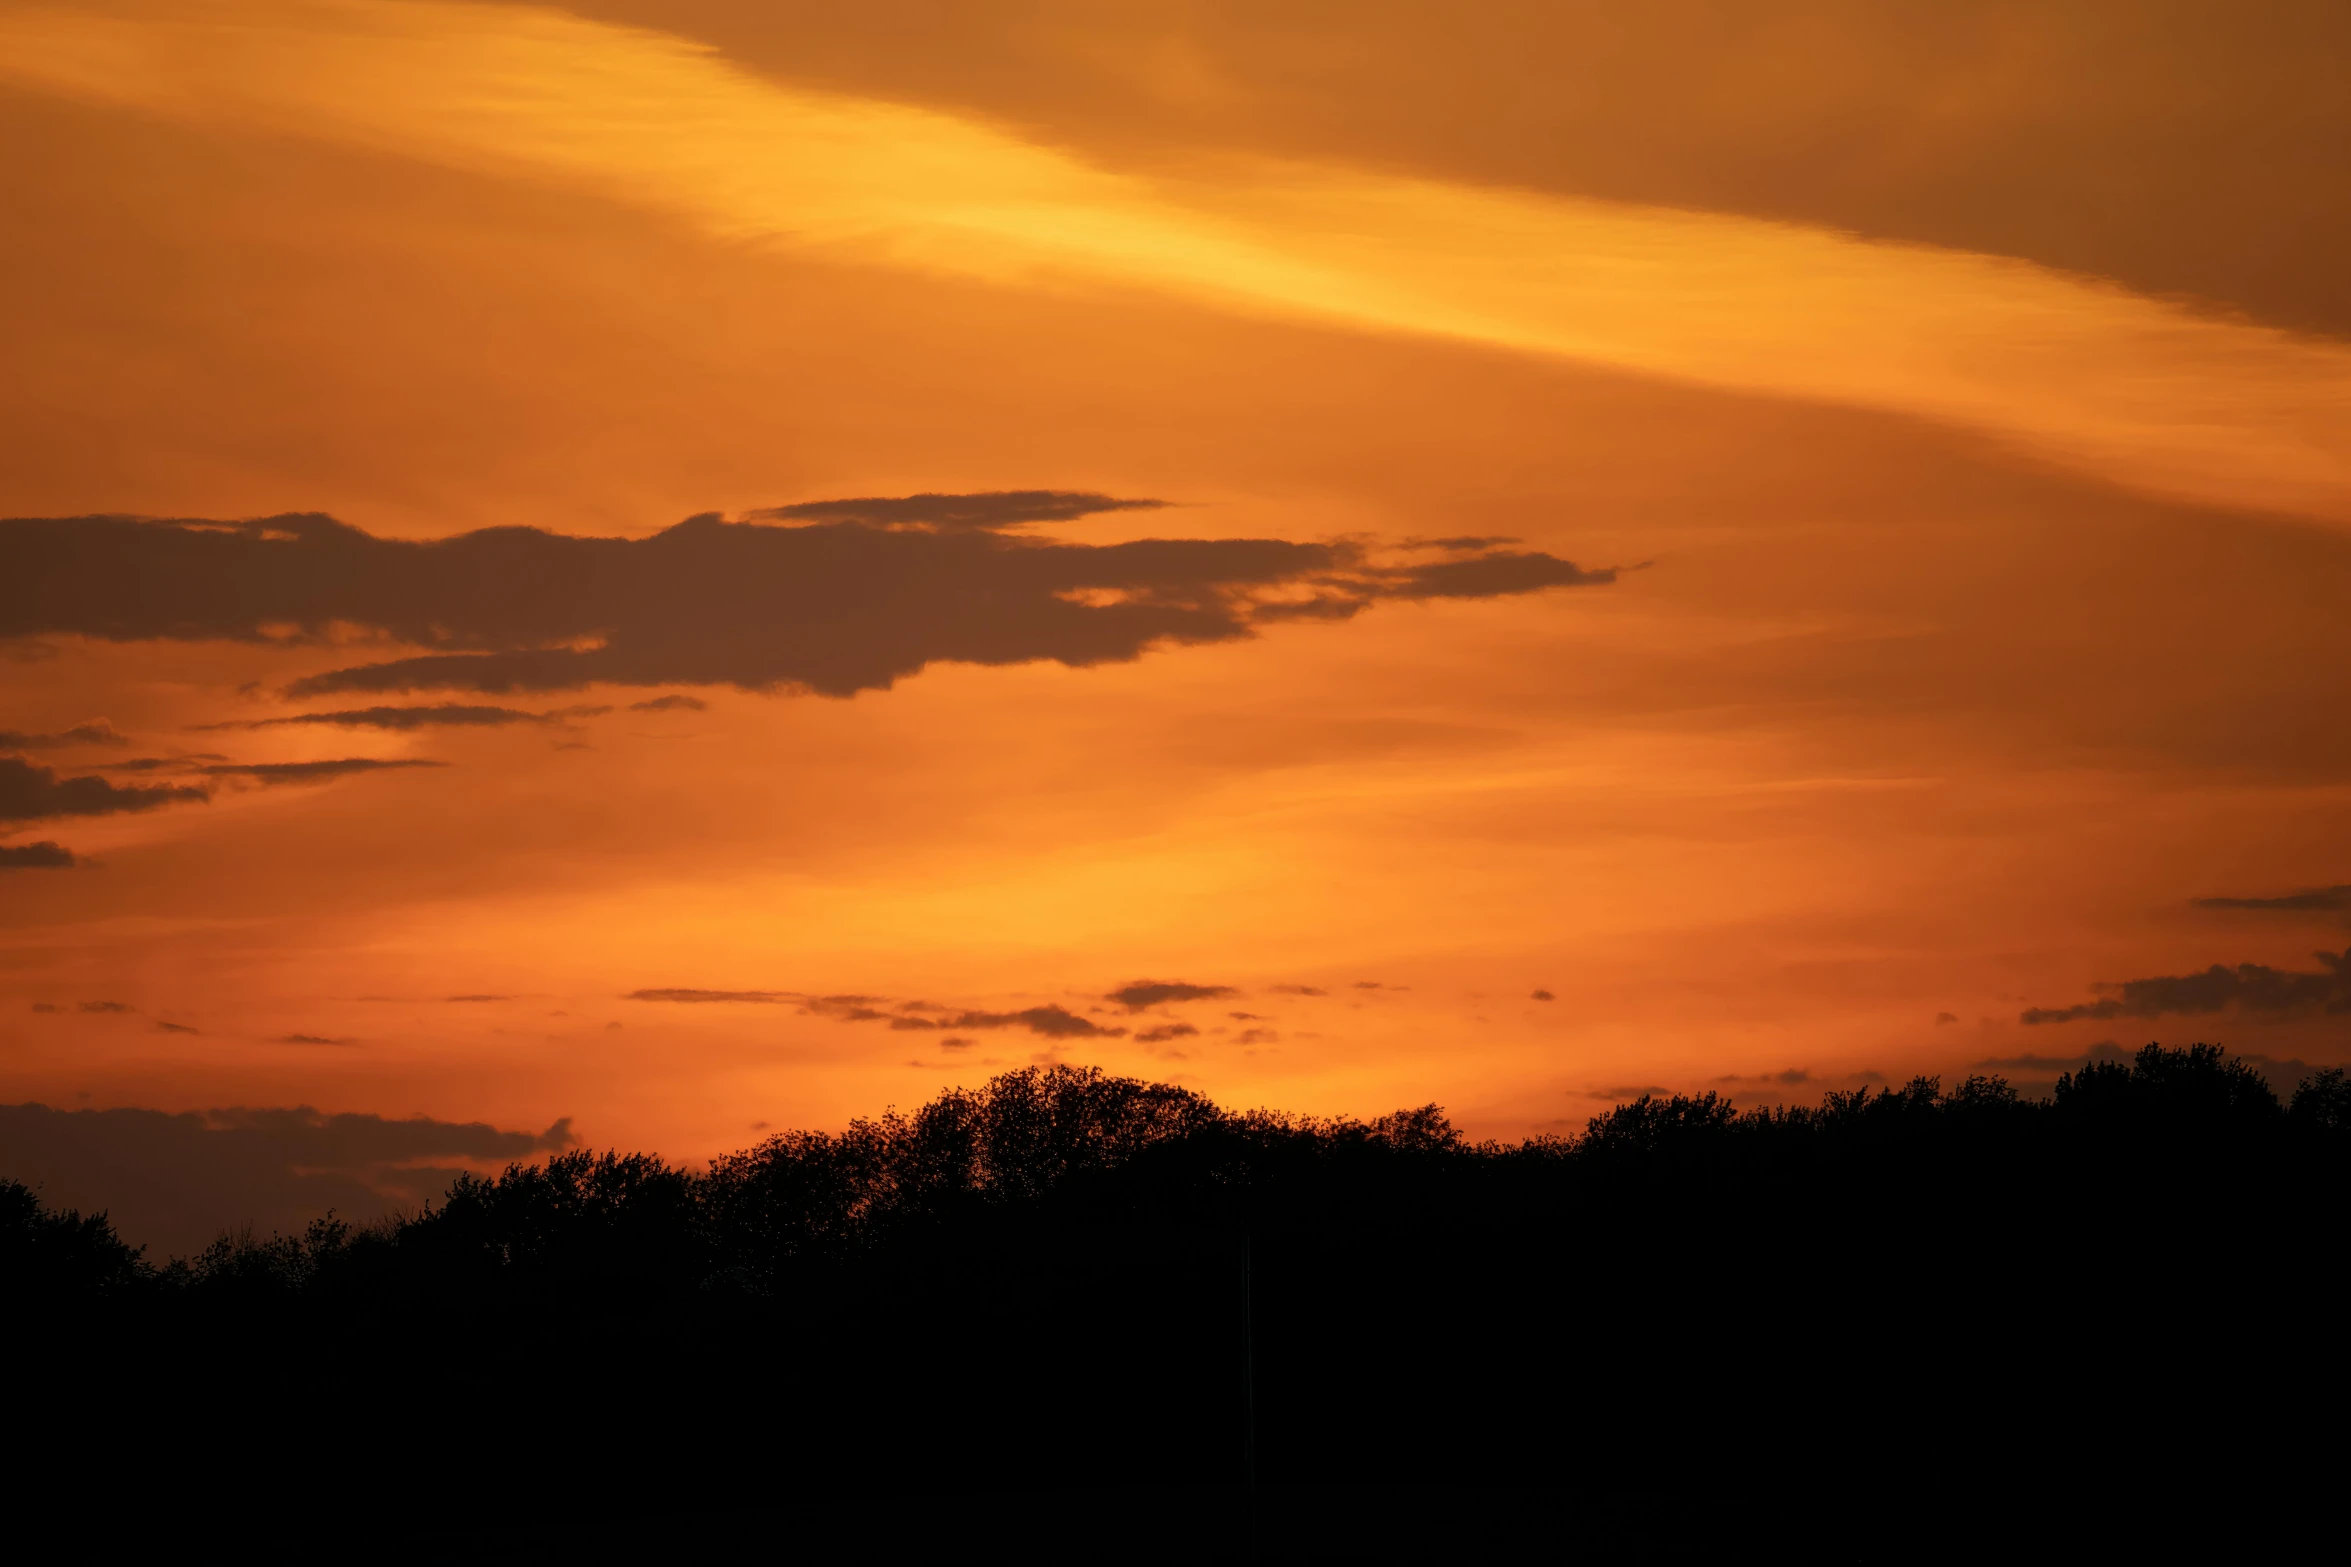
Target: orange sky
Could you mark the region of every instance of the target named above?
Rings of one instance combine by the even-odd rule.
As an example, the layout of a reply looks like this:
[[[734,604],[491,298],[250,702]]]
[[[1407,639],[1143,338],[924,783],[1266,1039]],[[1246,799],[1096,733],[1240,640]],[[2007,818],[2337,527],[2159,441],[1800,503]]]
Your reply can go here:
[[[310,623],[256,584],[312,546],[254,536],[220,579],[173,564],[184,529],[125,530],[56,565],[97,524],[0,526],[1,850],[0,1102],[178,1111],[274,1105],[537,1130],[700,1158],[779,1125],[831,1125],[1035,1058],[1097,1063],[1247,1103],[1359,1115],[1435,1099],[1478,1134],[1568,1128],[1626,1091],[1723,1087],[1746,1102],[2154,1039],[2212,1038],[2279,1062],[2344,1060],[2351,875],[2351,341],[2346,24],[2335,7],[1807,5],[802,5],[225,2],[0,6],[0,332],[0,518],[331,516],[380,540],[438,540],[493,526],[645,541],[694,513],[735,518],[723,546],[850,551],[671,577],[641,550],[594,605],[566,594],[561,542],[508,568],[426,551],[334,577]],[[1009,491],[1166,501],[972,532],[893,513],[752,515],[828,499]],[[493,724],[267,724],[301,714],[451,703],[559,715]],[[1143,575],[1004,596],[986,573],[1134,561]],[[443,763],[309,778],[234,769],[346,758]],[[1141,978],[1231,991],[1129,1009],[1109,993]],[[584,672],[496,690],[464,658]],[[139,810],[67,779],[203,792]],[[627,1000],[634,991],[767,993],[767,1000]],[[1153,538],[1223,576],[1172,578]],[[872,652],[897,678],[821,674]]]

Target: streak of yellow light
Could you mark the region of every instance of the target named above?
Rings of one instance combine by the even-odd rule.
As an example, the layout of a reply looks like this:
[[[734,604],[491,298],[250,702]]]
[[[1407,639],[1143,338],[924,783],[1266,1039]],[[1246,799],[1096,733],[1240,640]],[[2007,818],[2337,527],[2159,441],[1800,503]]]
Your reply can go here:
[[[342,141],[491,174],[558,181],[678,214],[722,238],[821,251],[836,258],[1029,287],[1129,286],[1176,294],[1215,308],[1459,340],[1732,388],[1886,408],[1991,431],[2112,481],[2183,498],[2351,522],[2351,346],[2212,316],[2021,261],[1857,237],[1789,224],[1381,176],[1339,168],[1229,159],[1180,177],[1121,174],[970,118],[787,86],[751,73],[690,41],[545,10],[413,0],[227,0],[223,3],[0,11],[0,74],[18,84],[172,116]]]

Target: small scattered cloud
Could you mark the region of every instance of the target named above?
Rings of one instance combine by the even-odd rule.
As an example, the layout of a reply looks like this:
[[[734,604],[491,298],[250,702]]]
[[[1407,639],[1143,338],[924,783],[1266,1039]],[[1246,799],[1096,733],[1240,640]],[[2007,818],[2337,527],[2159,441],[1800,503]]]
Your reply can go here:
[[[669,694],[659,697],[629,704],[629,711],[652,713],[676,711],[706,712],[708,704],[699,698],[683,694]]]
[[[494,993],[467,993],[448,996],[444,998],[447,1003],[489,1003],[504,1002],[512,999],[510,995]]]
[[[23,869],[54,869],[71,868],[81,863],[72,852],[56,842],[44,840],[13,846],[0,846],[0,870]]]
[[[1185,1023],[1171,1023],[1145,1029],[1134,1036],[1138,1042],[1147,1044],[1160,1043],[1180,1038],[1195,1036],[1200,1032],[1195,1026]]]
[[[1276,1042],[1280,1037],[1278,1033],[1270,1029],[1252,1028],[1243,1031],[1235,1036],[1235,1042],[1242,1045],[1266,1044]]]
[[[1116,1003],[1131,1012],[1170,1003],[1226,998],[1238,994],[1235,988],[1227,985],[1201,984],[1179,981],[1135,980],[1107,993],[1103,999]]]
[[[0,730],[0,750],[23,750],[85,745],[129,745],[131,739],[115,730],[106,719],[97,719],[61,731],[37,733],[14,730]]]
[[[1625,1085],[1594,1088],[1583,1091],[1584,1097],[1614,1103],[1629,1103],[1645,1097],[1652,1098],[1671,1097],[1673,1090],[1662,1085]]]
[[[2160,976],[2091,986],[2103,999],[2068,1006],[2027,1008],[2018,1020],[2028,1025],[2123,1018],[2150,1019],[2168,1015],[2205,1015],[2233,1010],[2249,1015],[2279,1017],[2311,1013],[2341,1014],[2351,1012],[2351,947],[2340,953],[2317,951],[2318,971],[2282,970],[2259,964],[2214,965],[2199,974]]]
[[[1246,1021],[1253,1022],[1268,1021],[1263,1015],[1242,1011],[1232,1011],[1227,1013],[1228,1018],[1235,1021]]]
[[[1320,987],[1298,984],[1287,984],[1268,987],[1268,993],[1310,997],[1327,997],[1328,991]]]
[[[198,1035],[201,1031],[191,1026],[168,1021],[158,1020],[154,1027],[161,1032],[185,1035]]]
[[[274,1037],[271,1042],[290,1045],[311,1046],[346,1046],[358,1043],[355,1039],[333,1037],[297,1032]]]
[[[1946,1011],[1936,1013],[1933,1020],[1936,1026],[1940,1026],[1958,1023],[1960,1020],[1956,1014]]]
[[[61,1012],[63,1009],[53,1003],[33,1003],[30,1010],[37,1014],[53,1014]]]
[[[77,1009],[84,1014],[129,1014],[138,1010],[127,1004],[110,1000],[80,1002]]]
[[[1549,989],[1538,988],[1531,992],[1530,999],[1539,1002],[1550,1002],[1556,999],[1554,995]]]

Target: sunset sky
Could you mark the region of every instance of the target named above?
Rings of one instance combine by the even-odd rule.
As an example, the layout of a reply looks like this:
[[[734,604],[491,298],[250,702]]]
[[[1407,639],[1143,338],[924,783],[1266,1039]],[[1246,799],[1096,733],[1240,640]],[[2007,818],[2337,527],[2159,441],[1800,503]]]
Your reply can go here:
[[[2292,1080],[2351,1051],[2351,14],[2341,4],[1592,1],[589,0],[570,8],[431,0],[0,3],[0,1047],[0,1167],[178,1250],[224,1225],[420,1201],[452,1172],[580,1143],[702,1159],[786,1126],[832,1127],[1036,1060],[1094,1064],[1248,1105],[1361,1116],[1434,1100],[1476,1136],[1561,1132],[1642,1091],[1787,1102],[1914,1075],[1997,1071],[2032,1091],[2095,1051],[2212,1039]]]

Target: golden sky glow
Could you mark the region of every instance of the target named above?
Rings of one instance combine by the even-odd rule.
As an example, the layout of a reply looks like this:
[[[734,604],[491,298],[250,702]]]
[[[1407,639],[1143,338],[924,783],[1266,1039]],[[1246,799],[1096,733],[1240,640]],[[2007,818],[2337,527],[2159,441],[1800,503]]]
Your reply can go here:
[[[620,570],[593,612],[550,587],[574,556],[435,575],[375,565],[238,617],[263,555],[208,576],[113,555],[35,573],[27,524],[0,541],[0,754],[55,776],[205,793],[146,808],[64,809],[26,772],[0,850],[56,842],[83,866],[0,868],[0,1101],[185,1109],[286,1104],[536,1128],[701,1157],[774,1124],[828,1125],[1035,1057],[1174,1078],[1231,1101],[1364,1113],[1435,1099],[1480,1133],[1573,1125],[1618,1093],[1712,1085],[1752,1100],[2194,1034],[2280,1059],[2341,1060],[2344,1014],[2242,1002],[2166,1013],[2123,984],[2251,963],[2302,974],[2345,947],[2351,645],[2351,299],[2293,236],[2332,232],[2310,40],[2214,44],[2169,6],[2097,84],[2050,65],[2099,46],[2090,10],[1998,11],[1954,38],[1917,7],[1796,7],[1768,44],[1666,45],[1591,8],[1488,6],[1463,30],[1410,7],[1007,7],[983,21],[916,8],[535,6],[322,2],[0,7],[0,133],[8,137],[0,516],[237,519],[322,511],[380,540],[433,541],[496,525],[643,542],[697,512],[776,530],[829,519],[764,509],[847,498],[1055,491],[1169,504],[1051,514],[989,535],[851,520],[850,557]],[[1558,109],[1517,96],[1528,56],[1594,72],[1616,70]],[[458,723],[275,720],[446,702],[520,715]],[[555,658],[521,683],[407,659]],[[1158,539],[1205,563],[1111,569],[1109,547]],[[1142,978],[1227,992],[1130,1008],[1111,993]],[[268,768],[356,758],[444,764],[313,776]],[[1047,540],[1084,580],[1020,587]]]

